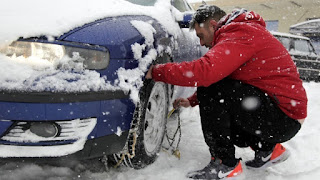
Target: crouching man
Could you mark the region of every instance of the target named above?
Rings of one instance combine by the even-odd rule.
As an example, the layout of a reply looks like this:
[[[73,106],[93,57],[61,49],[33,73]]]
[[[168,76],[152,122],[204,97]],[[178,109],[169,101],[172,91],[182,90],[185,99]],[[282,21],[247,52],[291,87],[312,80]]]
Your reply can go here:
[[[249,12],[243,9],[235,11],[228,15],[218,7],[205,5],[199,8],[196,12],[190,24],[191,28],[195,30],[201,45],[211,49],[201,58],[190,62],[159,64],[151,67],[147,73],[146,78],[175,85],[186,86],[197,86],[197,90],[194,95],[186,99],[180,98],[173,103],[176,108],[182,106],[186,107],[199,105],[203,133],[212,157],[210,162],[204,169],[189,173],[188,177],[196,179],[218,179],[236,176],[242,172],[241,160],[235,158],[235,145],[239,147],[251,147],[255,152],[255,158],[245,163],[248,168],[265,168],[288,159],[289,151],[280,144],[289,140],[296,135],[307,115],[307,97],[295,65],[287,51],[281,43],[269,33],[262,17],[254,12]]]

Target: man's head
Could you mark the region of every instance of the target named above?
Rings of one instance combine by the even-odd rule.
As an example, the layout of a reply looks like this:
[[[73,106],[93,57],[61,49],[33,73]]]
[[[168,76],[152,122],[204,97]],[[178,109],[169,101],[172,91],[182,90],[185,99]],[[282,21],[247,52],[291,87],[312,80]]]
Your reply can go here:
[[[196,33],[200,40],[200,44],[209,48],[211,48],[214,34],[217,23],[220,19],[226,15],[226,13],[218,7],[213,5],[203,5],[199,7],[199,8],[195,13],[190,23],[190,29],[195,29]]]

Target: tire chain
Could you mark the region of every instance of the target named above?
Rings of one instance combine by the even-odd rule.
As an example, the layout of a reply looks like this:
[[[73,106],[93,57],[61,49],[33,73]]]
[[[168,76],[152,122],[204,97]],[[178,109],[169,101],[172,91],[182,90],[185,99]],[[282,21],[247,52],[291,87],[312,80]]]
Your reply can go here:
[[[121,155],[120,160],[117,160],[119,158],[117,154],[115,154],[113,155],[115,160],[117,161],[117,164],[113,167],[116,168],[118,167],[124,162],[126,166],[134,168],[130,160],[131,159],[135,156],[135,148],[137,140],[139,129],[140,122],[141,118],[139,116],[141,109],[139,103],[138,104],[136,107],[136,109],[133,117],[133,121],[132,121],[130,130],[128,136],[128,142],[120,153]],[[127,162],[128,161],[130,162]]]
[[[173,156],[174,155],[175,156],[179,159],[180,159],[180,155],[179,146],[181,139],[182,134],[181,131],[181,123],[180,114],[180,110],[176,110],[178,111],[176,112],[178,117],[178,126],[172,138],[169,137],[167,129],[166,128],[165,136],[166,134],[166,138],[168,142],[169,146],[168,148],[164,147],[162,148],[166,151],[167,151],[171,148]],[[174,145],[175,140],[178,133],[179,131],[179,136],[178,141],[176,147],[173,147]]]

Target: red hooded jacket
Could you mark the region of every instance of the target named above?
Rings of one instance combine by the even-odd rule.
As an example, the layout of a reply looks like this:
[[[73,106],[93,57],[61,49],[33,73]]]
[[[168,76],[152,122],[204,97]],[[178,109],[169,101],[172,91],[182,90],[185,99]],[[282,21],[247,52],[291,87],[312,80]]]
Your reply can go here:
[[[304,119],[307,115],[307,97],[301,81],[296,67],[288,52],[281,43],[266,30],[264,21],[261,16],[253,12],[248,12],[244,11],[237,14],[230,14],[219,21],[217,30],[215,32],[213,43],[213,47],[200,59],[189,62],[160,64],[155,66],[152,72],[153,80],[181,86],[202,86],[207,87],[216,82],[221,80],[226,77],[238,80],[256,87],[269,95],[278,105],[283,112],[293,119]],[[192,97],[188,98],[192,106],[198,105],[195,93]]]

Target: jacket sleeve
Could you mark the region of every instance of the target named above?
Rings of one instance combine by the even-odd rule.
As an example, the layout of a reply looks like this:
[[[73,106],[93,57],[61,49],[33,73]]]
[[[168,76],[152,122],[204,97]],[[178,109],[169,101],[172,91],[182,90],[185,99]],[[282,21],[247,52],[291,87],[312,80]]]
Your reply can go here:
[[[199,104],[199,102],[197,98],[197,93],[196,91],[193,95],[187,98],[188,99],[191,106],[192,107],[193,107]]]
[[[154,67],[152,72],[152,76],[155,81],[160,81],[171,84],[175,85],[184,86],[197,86],[195,87],[204,86],[206,87],[226,77],[236,70],[252,57],[255,51],[253,50],[255,49],[252,35],[243,31],[245,33],[235,32],[225,33],[219,36],[218,42],[202,57],[200,59],[189,62],[174,63],[160,64]]]

